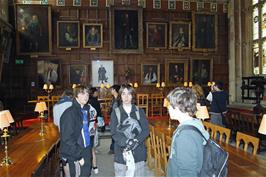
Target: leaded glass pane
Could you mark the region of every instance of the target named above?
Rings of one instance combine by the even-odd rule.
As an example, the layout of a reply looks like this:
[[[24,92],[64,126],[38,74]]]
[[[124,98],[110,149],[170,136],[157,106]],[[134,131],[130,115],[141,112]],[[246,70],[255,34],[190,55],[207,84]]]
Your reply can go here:
[[[258,8],[254,8],[253,13],[253,40],[259,39],[258,38],[259,36],[259,32],[258,34],[259,30],[259,23],[258,12]]]
[[[257,43],[256,42],[253,46],[253,73],[256,74],[260,74],[259,71],[259,44]]]

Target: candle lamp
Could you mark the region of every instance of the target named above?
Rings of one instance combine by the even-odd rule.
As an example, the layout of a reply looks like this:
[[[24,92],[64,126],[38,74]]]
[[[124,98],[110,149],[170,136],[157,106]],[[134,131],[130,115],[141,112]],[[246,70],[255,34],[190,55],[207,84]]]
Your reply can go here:
[[[43,137],[45,134],[44,125],[44,121],[43,121],[45,117],[44,115],[44,111],[47,110],[46,103],[44,102],[39,102],[37,103],[36,104],[35,109],[34,111],[39,113],[39,117],[41,122],[41,126],[40,130],[39,135]]]
[[[8,166],[12,164],[13,163],[11,159],[8,155],[8,148],[7,139],[10,135],[8,133],[8,128],[10,125],[10,124],[14,122],[14,120],[9,110],[5,110],[0,112],[0,129],[4,130],[3,131],[3,135],[1,136],[4,140],[5,152],[5,156],[2,160],[1,164],[0,165],[3,166]]]

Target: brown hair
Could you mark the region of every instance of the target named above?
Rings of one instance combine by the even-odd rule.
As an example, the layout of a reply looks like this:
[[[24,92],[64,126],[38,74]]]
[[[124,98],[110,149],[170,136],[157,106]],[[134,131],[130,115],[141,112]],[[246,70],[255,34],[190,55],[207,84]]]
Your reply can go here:
[[[132,96],[132,100],[131,103],[134,104],[135,104],[136,100],[136,94],[135,90],[131,85],[127,84],[123,84],[122,86],[121,84],[121,87],[119,91],[119,97],[118,95],[119,101],[120,99],[122,103],[121,95],[124,90],[127,89]]]
[[[196,84],[192,86],[192,90],[196,95],[198,99],[202,97],[204,97],[204,92],[201,86],[197,84]]]
[[[179,108],[180,111],[184,113],[188,113],[190,116],[194,116],[195,113],[197,109],[196,106],[197,99],[196,95],[192,90],[191,88],[179,87],[177,87],[168,94],[167,99],[169,100],[170,104],[173,108]]]
[[[83,85],[79,85],[77,86],[73,89],[73,93],[74,97],[78,98],[77,97],[79,93],[84,93],[85,92],[89,93],[89,88]]]

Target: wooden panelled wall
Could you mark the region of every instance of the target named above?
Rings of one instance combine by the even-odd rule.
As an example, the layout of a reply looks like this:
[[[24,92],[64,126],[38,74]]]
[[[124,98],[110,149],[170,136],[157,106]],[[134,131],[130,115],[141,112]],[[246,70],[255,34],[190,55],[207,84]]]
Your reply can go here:
[[[166,22],[168,25],[168,30],[167,34],[169,34],[169,24],[172,21],[188,21],[192,23],[192,13],[196,12],[196,2],[191,2],[191,10],[182,11],[182,1],[177,1],[177,6],[176,10],[168,10],[167,1],[162,0],[162,9],[153,9],[152,4],[153,0],[146,0],[146,8],[143,9],[143,44],[144,50],[143,54],[115,54],[110,51],[110,37],[109,8],[105,7],[105,0],[99,0],[99,8],[93,8],[89,6],[89,0],[82,0],[82,7],[72,7],[72,0],[67,0],[64,7],[55,6],[55,0],[48,0],[49,3],[52,7],[52,55],[46,56],[16,56],[16,58],[23,59],[24,65],[14,65],[14,61],[10,63],[10,66],[6,66],[10,70],[17,72],[9,72],[5,75],[13,81],[12,85],[17,88],[14,95],[28,95],[27,97],[33,98],[42,91],[37,87],[38,83],[37,70],[37,61],[42,60],[58,60],[60,64],[60,85],[58,88],[63,88],[70,87],[69,78],[69,66],[72,64],[82,64],[87,66],[88,75],[87,82],[89,85],[91,81],[91,61],[96,59],[105,60],[114,60],[114,82],[120,84],[125,82],[124,73],[125,69],[129,67],[133,70],[134,74],[131,79],[132,82],[141,82],[141,63],[156,63],[160,64],[161,81],[165,81],[165,71],[166,61],[170,60],[186,59],[186,60],[207,58],[213,60],[213,80],[221,80],[228,84],[228,28],[227,13],[223,13],[223,4],[218,4],[218,11],[211,14],[217,14],[218,25],[217,30],[218,37],[217,42],[217,49],[215,52],[201,51],[193,51],[192,48],[184,50],[168,49],[170,48],[157,50],[146,48],[146,22]],[[57,48],[57,20],[72,21],[80,21],[80,48],[76,49],[73,48],[69,51]],[[103,48],[93,50],[82,48],[82,23],[103,23]],[[140,84],[139,92],[152,92],[157,91],[155,86],[143,86]],[[210,13],[210,4],[206,3],[202,12]],[[133,0],[129,7],[137,7],[137,1]],[[121,2],[116,0],[114,7],[121,7]],[[191,39],[194,37],[191,28]],[[35,82],[35,86],[32,86],[32,82]],[[168,42],[167,46],[169,46],[169,39]]]

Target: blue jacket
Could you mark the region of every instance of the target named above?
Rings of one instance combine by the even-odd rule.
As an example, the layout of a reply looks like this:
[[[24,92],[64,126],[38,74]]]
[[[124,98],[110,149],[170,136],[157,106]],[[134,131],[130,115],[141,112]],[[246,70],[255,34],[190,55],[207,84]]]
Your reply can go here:
[[[171,153],[168,160],[167,177],[197,177],[201,169],[203,161],[203,149],[205,143],[206,145],[206,141],[203,138],[203,137],[193,130],[184,130],[180,132],[179,133],[179,128],[177,128],[172,138]],[[194,120],[190,120],[186,121],[179,125],[179,127],[186,124],[187,125],[192,125],[199,129],[202,132],[206,139],[209,139],[209,135],[207,131],[205,130],[203,125],[200,120],[196,119],[192,119]]]

